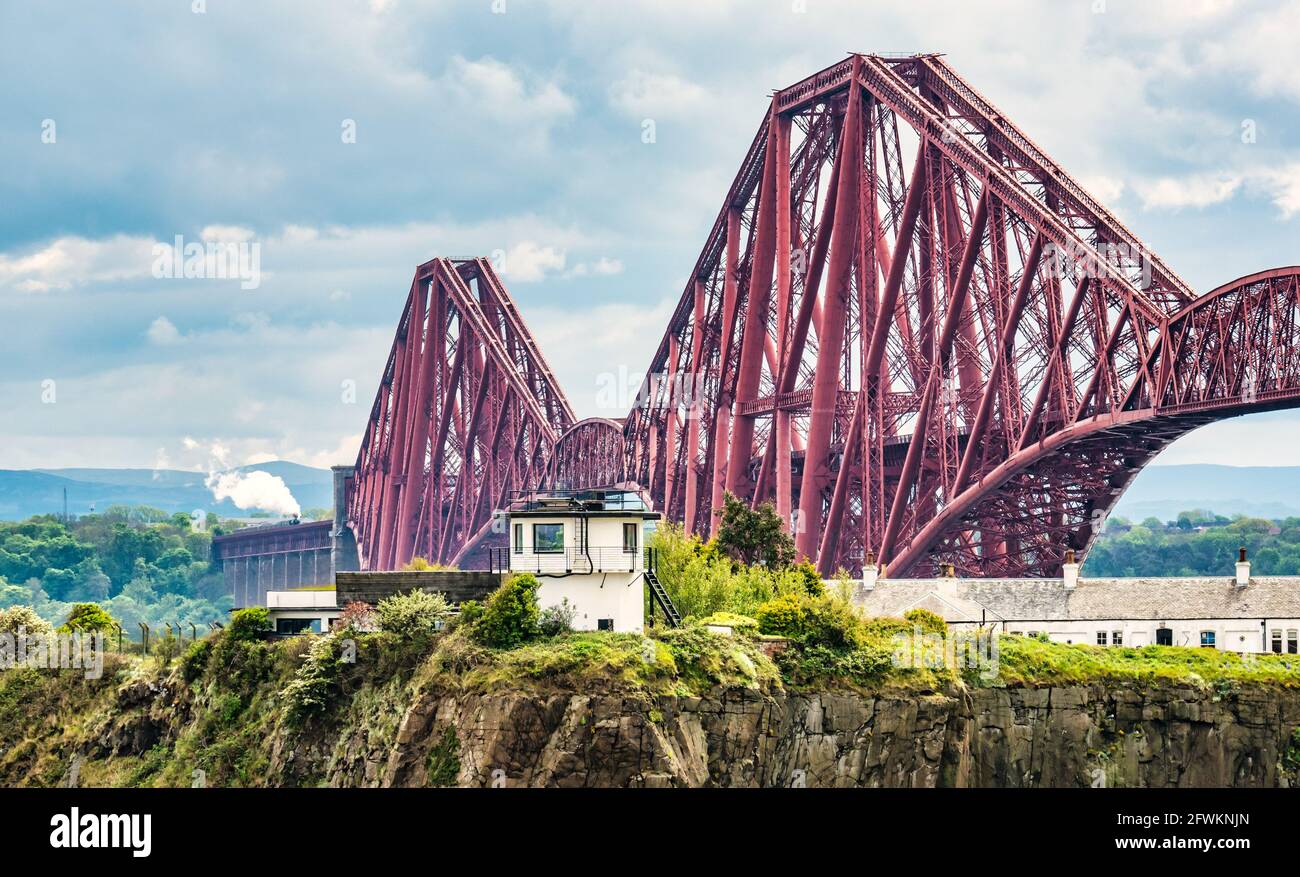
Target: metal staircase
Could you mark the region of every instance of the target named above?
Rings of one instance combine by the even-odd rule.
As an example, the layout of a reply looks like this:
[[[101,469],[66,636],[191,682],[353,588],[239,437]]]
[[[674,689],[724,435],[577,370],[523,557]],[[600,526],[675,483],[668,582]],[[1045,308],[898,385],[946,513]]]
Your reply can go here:
[[[644,574],[645,579],[649,586],[653,601],[657,603],[663,612],[668,622],[669,626],[675,628],[680,626],[682,619],[666,590],[658,579],[654,569],[655,553],[654,549],[646,549],[646,564]]]

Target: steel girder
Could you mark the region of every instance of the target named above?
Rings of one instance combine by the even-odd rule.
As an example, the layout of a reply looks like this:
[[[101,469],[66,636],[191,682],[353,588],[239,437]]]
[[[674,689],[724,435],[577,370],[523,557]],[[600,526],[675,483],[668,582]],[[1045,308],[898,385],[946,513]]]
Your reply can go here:
[[[491,515],[513,488],[635,486],[662,512],[694,533],[711,533],[726,489],[753,504],[772,501],[793,532],[798,549],[824,572],[857,568],[873,553],[893,575],[929,575],[937,562],[953,562],[965,575],[1057,575],[1065,550],[1087,553],[1106,515],[1137,472],[1178,436],[1221,417],[1300,405],[1299,268],[1249,276],[1200,297],[938,56],[854,56],[774,95],[695,265],[632,410],[624,421],[576,420],[501,284],[485,261],[434,261],[418,269],[358,461],[348,506],[366,568],[392,568],[417,553],[442,562],[463,560],[491,534]]]
[[[588,418],[575,424],[558,438],[543,480],[539,486],[545,488],[572,489],[617,486],[622,483],[623,427],[618,421],[602,418]]]
[[[1300,403],[1290,385],[1292,342],[1270,357],[1260,339],[1275,343],[1294,325],[1294,272],[1284,270],[1246,279],[1200,299],[1168,267],[936,55],[898,58],[856,55],[774,95],[694,269],[624,429],[623,476],[644,486],[656,507],[697,533],[710,533],[725,489],[755,504],[770,500],[790,523],[798,548],[824,572],[860,566],[871,551],[896,575],[930,574],[933,561],[950,560],[970,575],[1056,575],[1066,547],[1085,553],[1105,516],[1136,472],[1177,436],[1222,416]],[[1239,387],[1249,363],[1251,400],[1243,403]]]
[[[533,487],[545,474],[557,439],[575,420],[571,407],[488,261],[435,259],[417,268],[360,451],[348,498],[348,514],[364,569],[396,569],[418,555],[436,563],[456,563],[491,533],[492,511],[500,508],[509,492]]]

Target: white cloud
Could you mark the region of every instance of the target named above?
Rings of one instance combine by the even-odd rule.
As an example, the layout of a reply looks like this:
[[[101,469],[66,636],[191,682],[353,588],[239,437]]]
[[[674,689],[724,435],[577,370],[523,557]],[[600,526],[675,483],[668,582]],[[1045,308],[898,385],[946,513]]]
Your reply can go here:
[[[1277,168],[1264,171],[1260,176],[1261,182],[1280,211],[1282,219],[1288,220],[1300,213],[1300,163],[1293,163]]]
[[[641,70],[634,70],[624,78],[613,83],[609,91],[611,104],[617,109],[632,118],[665,118],[689,113],[707,105],[707,92],[699,85],[672,74],[651,73]]]
[[[461,104],[482,112],[493,119],[516,125],[543,123],[549,124],[574,113],[575,102],[556,82],[542,79],[527,80],[511,66],[488,56],[473,61],[456,54],[450,61],[446,72],[438,83],[442,89]]]
[[[1300,101],[1300,66],[1295,63],[1295,34],[1300,31],[1300,0],[1290,0],[1281,4],[1263,5],[1244,9],[1221,29],[1209,36],[1200,47],[1202,62],[1213,69],[1246,74],[1256,92],[1265,96],[1280,96]]]
[[[176,326],[165,316],[158,316],[150,325],[146,333],[149,340],[156,345],[165,346],[177,343],[181,336]]]
[[[1164,177],[1136,183],[1135,187],[1145,209],[1181,209],[1187,207],[1202,208],[1227,201],[1238,191],[1244,179],[1239,175],[1220,173],[1211,173],[1180,177]]]
[[[255,236],[255,232],[251,229],[242,226],[224,225],[208,225],[201,230],[200,235],[201,240],[206,243],[244,243],[252,240]]]
[[[565,266],[566,256],[564,250],[558,250],[551,246],[541,246],[535,241],[522,241],[503,251],[498,252],[494,265],[505,280],[520,283],[536,282],[541,280],[549,273],[562,271]]]
[[[623,263],[617,259],[603,256],[592,262],[582,262],[577,264],[568,272],[568,276],[578,277],[593,276],[611,276],[623,273]]]
[[[674,296],[647,306],[629,303],[608,303],[586,308],[582,319],[575,319],[572,309],[548,307],[533,308],[526,314],[530,328],[578,416],[624,417],[677,304]],[[608,407],[610,381],[615,382],[621,389],[614,407]]]
[[[0,254],[0,289],[10,287],[26,292],[44,292],[57,289],[63,290],[92,283],[101,283],[149,276],[153,262],[153,238],[118,236],[95,240],[72,236],[59,237],[23,255]]]
[[[1114,203],[1118,201],[1125,190],[1125,185],[1123,180],[1103,175],[1085,175],[1078,179],[1084,189],[1103,205],[1109,209],[1113,209]]]

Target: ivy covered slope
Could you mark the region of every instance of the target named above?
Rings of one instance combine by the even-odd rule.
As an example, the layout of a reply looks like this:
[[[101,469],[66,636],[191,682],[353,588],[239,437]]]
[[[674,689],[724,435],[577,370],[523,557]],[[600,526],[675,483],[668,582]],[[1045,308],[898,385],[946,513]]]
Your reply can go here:
[[[947,667],[907,667],[894,658],[900,642],[920,632],[933,643],[951,636],[940,618],[919,610],[905,619],[865,619],[834,593],[808,584],[762,602],[751,617],[725,610],[653,635],[571,632],[565,608],[539,610],[536,579],[526,574],[511,580],[482,605],[467,603],[455,617],[441,598],[417,592],[388,599],[375,608],[348,606],[340,629],[328,635],[272,639],[265,610],[243,610],[224,631],[183,647],[169,640],[152,656],[107,654],[102,675],[19,667],[0,671],[0,785],[249,786],[387,784],[432,785],[491,783],[493,772],[532,784],[665,782],[683,784],[778,782],[791,757],[819,770],[810,732],[868,751],[874,740],[919,747],[880,756],[902,764],[921,758],[908,776],[944,783],[942,751],[974,745],[951,737],[961,728],[978,726],[984,701],[991,717],[1049,686],[1057,703],[1097,701],[1095,722],[1114,721],[1123,703],[1173,697],[1210,704],[1280,697],[1269,711],[1300,714],[1300,672],[1282,655],[1247,661],[1229,653],[1155,646],[1137,650],[1061,645],[1010,635],[999,640],[999,670],[990,677]],[[1252,756],[1282,768],[1286,748],[1269,737]],[[0,632],[40,620],[12,610],[0,615]],[[708,626],[726,626],[732,635],[711,633]],[[847,730],[829,733],[832,721],[844,722]],[[998,765],[1015,753],[988,755]],[[1040,730],[1053,733],[1049,710]],[[1291,733],[1278,719],[1277,740]],[[1237,723],[1236,712],[1214,721]]]

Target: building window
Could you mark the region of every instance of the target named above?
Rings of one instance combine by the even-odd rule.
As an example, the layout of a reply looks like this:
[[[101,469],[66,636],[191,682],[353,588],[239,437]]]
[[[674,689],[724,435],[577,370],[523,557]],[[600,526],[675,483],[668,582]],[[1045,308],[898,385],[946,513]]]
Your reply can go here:
[[[282,635],[295,635],[307,632],[320,633],[320,619],[300,618],[278,618],[276,622],[276,633]]]
[[[1121,646],[1123,643],[1123,635],[1122,631],[1112,631],[1112,644],[1115,646]]]
[[[1202,648],[1216,648],[1216,636],[1215,631],[1200,631],[1200,644]]]
[[[523,528],[521,523],[515,523],[513,528],[514,554],[523,554]]]
[[[598,619],[598,625],[597,629],[601,631],[613,631],[614,627],[614,620],[611,618]]]
[[[1282,631],[1279,629],[1273,629],[1271,632],[1271,651],[1278,654],[1282,653]]]
[[[623,523],[623,551],[627,553],[636,553],[638,545],[638,525],[634,523]]]
[[[1108,635],[1106,631],[1098,631],[1096,635],[1098,645],[1103,646],[1107,645]]]
[[[1287,631],[1287,652],[1290,654],[1297,654],[1297,630],[1292,629]]]
[[[533,524],[533,540],[534,554],[547,554],[562,553],[564,548],[564,524],[547,523],[547,524]]]

